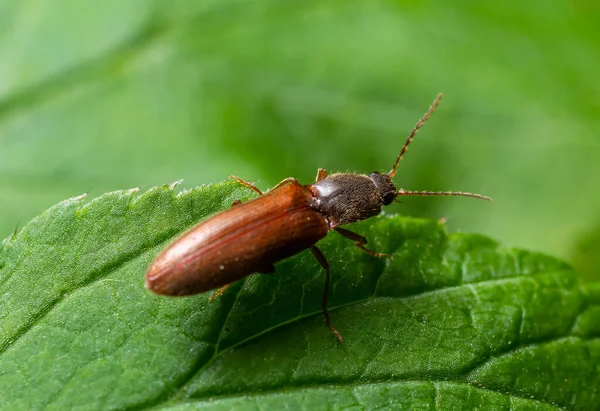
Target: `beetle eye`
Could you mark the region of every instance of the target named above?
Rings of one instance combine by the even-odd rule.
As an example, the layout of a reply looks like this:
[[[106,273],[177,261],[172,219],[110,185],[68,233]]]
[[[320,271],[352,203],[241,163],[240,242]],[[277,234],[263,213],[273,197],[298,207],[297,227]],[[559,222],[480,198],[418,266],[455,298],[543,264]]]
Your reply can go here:
[[[396,192],[394,191],[389,191],[383,195],[383,203],[384,205],[388,205],[392,203],[394,200],[396,196]]]

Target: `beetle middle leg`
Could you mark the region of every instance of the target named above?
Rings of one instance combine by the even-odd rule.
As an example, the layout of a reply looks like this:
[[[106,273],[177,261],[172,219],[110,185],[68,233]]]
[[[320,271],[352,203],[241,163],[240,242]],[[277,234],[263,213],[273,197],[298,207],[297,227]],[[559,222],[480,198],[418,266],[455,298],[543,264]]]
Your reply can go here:
[[[263,192],[252,183],[244,180],[236,176],[232,175],[228,177],[236,181],[243,186],[250,189],[254,191],[260,195],[263,195]]]
[[[209,299],[211,302],[221,295],[230,287],[232,283],[229,283],[216,290],[213,294]],[[258,269],[258,273],[263,274],[272,274],[276,273],[275,266],[271,264],[272,265],[266,265],[259,270]],[[232,207],[236,205],[235,201]],[[238,201],[240,200],[235,200]]]
[[[325,269],[326,273],[326,278],[324,290],[321,305],[328,325],[331,331],[341,344],[343,343],[343,339],[341,335],[332,324],[329,314],[327,310],[327,299],[330,281],[330,270],[328,262],[323,254],[316,246],[312,246],[310,249],[312,253],[315,257],[321,266]]]
[[[209,300],[212,301],[216,298],[222,294],[230,287],[231,283],[229,284],[227,284],[215,291],[211,297],[209,297]]]
[[[355,245],[359,248],[371,255],[378,257],[386,257],[390,258],[391,255],[383,253],[376,252],[368,249],[363,245],[367,243],[367,239],[363,236],[343,228],[338,227],[333,229],[346,238],[351,239],[349,240],[355,241]]]

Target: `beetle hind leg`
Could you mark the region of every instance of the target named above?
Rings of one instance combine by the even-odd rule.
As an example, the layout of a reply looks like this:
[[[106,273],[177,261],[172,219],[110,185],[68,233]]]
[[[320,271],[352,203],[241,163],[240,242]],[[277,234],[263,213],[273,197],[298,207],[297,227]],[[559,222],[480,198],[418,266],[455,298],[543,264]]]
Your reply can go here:
[[[353,232],[349,230],[338,227],[334,230],[343,236],[355,242],[355,246],[356,246],[371,255],[377,257],[386,257],[390,258],[391,255],[383,253],[376,252],[366,248],[366,247],[363,245],[367,243],[367,239],[363,236],[359,234]]]
[[[325,269],[326,273],[326,278],[324,290],[321,304],[326,321],[331,331],[341,344],[343,343],[343,339],[341,335],[332,324],[331,319],[329,313],[327,309],[327,299],[330,282],[330,270],[328,262],[323,254],[316,246],[312,246],[310,249],[312,253],[315,257],[321,266]]]

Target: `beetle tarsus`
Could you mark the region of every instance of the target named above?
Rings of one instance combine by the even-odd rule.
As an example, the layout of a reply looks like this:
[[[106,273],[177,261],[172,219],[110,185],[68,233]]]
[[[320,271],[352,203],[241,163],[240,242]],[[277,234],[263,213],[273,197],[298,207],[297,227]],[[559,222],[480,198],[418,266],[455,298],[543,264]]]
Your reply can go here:
[[[323,295],[321,304],[324,314],[327,323],[333,335],[337,338],[340,343],[343,343],[343,339],[341,335],[333,325],[327,308],[327,299],[330,281],[330,270],[328,262],[323,254],[316,246],[311,246],[311,251],[319,263],[324,269],[326,272],[326,277]]]
[[[356,248],[357,247],[369,254],[375,257],[381,257],[390,258],[393,256],[392,255],[384,253],[376,252],[366,248],[361,243],[357,242],[355,244]]]
[[[338,227],[334,230],[343,236],[355,242],[355,246],[366,252],[371,255],[377,257],[384,257],[391,258],[390,254],[376,252],[366,248],[366,247],[363,245],[367,243],[367,239],[363,236],[359,234],[343,228]]]
[[[244,180],[236,176],[232,175],[228,177],[236,181],[243,186],[250,189],[254,191],[260,195],[263,195],[263,192],[252,183]]]

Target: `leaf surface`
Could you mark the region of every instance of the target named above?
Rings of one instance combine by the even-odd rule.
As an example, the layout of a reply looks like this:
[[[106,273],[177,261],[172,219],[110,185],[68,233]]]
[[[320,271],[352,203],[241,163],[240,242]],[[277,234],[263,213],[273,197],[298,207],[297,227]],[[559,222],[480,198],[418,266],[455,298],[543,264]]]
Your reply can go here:
[[[600,361],[600,287],[595,283],[584,288],[570,266],[544,255],[502,247],[485,237],[460,233],[448,235],[441,223],[384,215],[353,226],[353,230],[366,236],[372,249],[392,254],[391,260],[371,257],[334,232],[319,244],[332,268],[332,286],[328,302],[334,323],[346,340],[341,346],[325,326],[320,304],[325,273],[307,251],[278,264],[276,275],[256,275],[239,282],[212,303],[205,294],[187,298],[168,298],[153,295],[144,289],[144,271],[155,256],[175,236],[207,216],[230,206],[235,199],[247,200],[251,195],[234,183],[221,183],[176,193],[173,185],[154,188],[138,196],[135,190],[108,193],[87,203],[81,197],[64,201],[43,213],[1,244],[0,257],[0,408],[7,409],[223,409],[357,409],[422,408],[459,409],[592,409],[600,407],[596,389],[600,382],[597,365]]]

